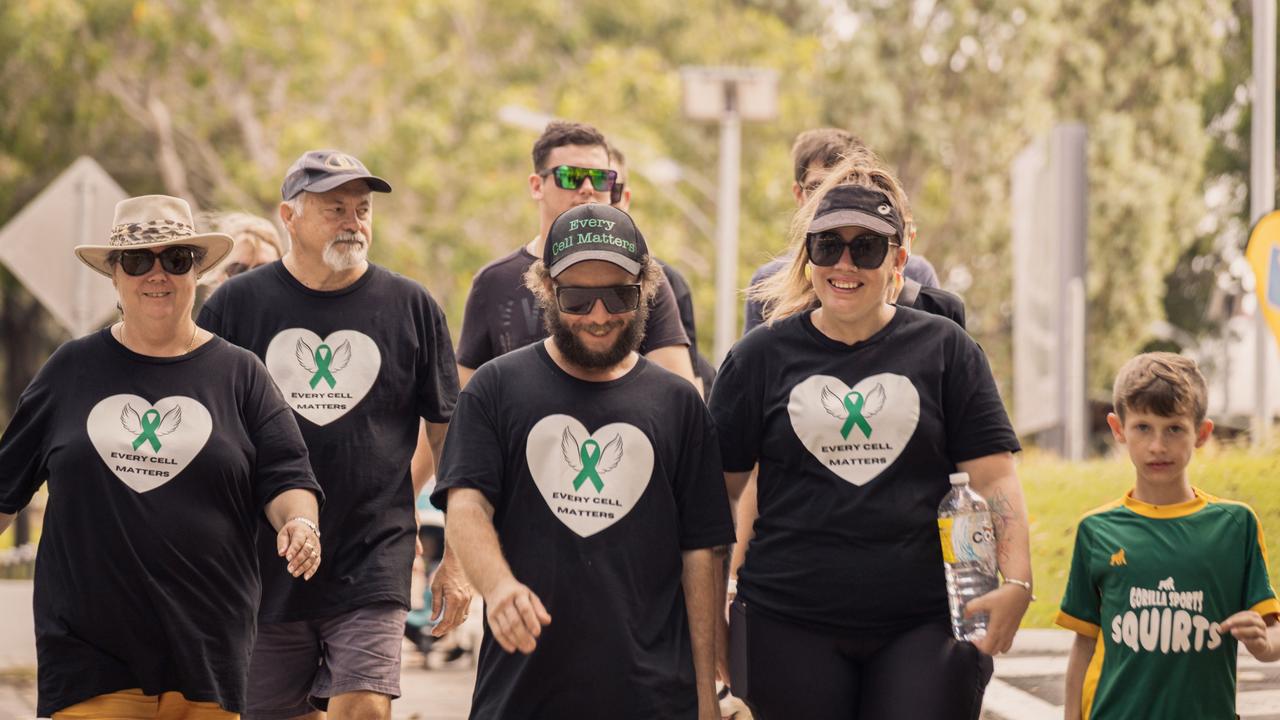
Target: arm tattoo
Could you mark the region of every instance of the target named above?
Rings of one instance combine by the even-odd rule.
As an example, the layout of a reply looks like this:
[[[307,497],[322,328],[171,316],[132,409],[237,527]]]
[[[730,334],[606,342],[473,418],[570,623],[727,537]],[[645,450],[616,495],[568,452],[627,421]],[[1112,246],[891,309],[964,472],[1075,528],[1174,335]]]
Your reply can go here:
[[[988,500],[997,540],[998,562],[1002,567],[1008,558],[1008,546],[1005,542],[1008,538],[1008,530],[1018,522],[1018,516],[1011,501],[1003,490],[997,489]]]

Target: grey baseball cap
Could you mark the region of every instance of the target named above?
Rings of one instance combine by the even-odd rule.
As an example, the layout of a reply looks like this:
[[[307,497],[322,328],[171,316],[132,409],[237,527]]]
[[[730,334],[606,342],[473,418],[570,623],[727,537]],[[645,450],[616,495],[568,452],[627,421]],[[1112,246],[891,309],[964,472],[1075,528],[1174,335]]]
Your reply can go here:
[[[648,251],[646,241],[627,212],[605,204],[589,203],[574,207],[558,216],[550,227],[544,246],[543,260],[551,277],[555,277],[573,265],[586,260],[602,260],[613,263],[632,274],[639,274]]]
[[[326,149],[306,151],[288,169],[281,190],[283,199],[288,201],[305,191],[316,193],[326,192],[352,180],[365,180],[373,192],[391,193],[391,186],[387,181],[371,174],[360,160],[351,155],[337,150]]]
[[[899,213],[885,193],[871,188],[852,185],[840,185],[833,188],[822,197],[807,231],[813,233],[849,226],[865,228],[887,236],[903,237],[903,223]]]

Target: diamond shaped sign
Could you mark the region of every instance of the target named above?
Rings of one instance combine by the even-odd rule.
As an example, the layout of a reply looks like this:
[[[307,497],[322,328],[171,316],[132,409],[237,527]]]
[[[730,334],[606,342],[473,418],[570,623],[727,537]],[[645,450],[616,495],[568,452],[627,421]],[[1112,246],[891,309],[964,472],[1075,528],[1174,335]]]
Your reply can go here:
[[[79,337],[101,326],[115,311],[116,294],[110,282],[81,263],[73,253],[74,246],[82,244],[104,243],[109,235],[116,204],[127,197],[125,191],[91,158],[82,155],[0,230],[0,259],[32,294],[73,337]]]

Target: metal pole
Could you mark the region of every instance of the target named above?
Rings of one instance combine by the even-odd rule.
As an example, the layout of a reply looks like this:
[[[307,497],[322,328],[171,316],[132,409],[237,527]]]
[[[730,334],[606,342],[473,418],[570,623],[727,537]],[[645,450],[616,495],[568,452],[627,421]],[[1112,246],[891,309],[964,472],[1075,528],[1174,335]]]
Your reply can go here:
[[[1251,123],[1250,210],[1251,226],[1275,207],[1275,104],[1276,82],[1276,29],[1277,19],[1276,0],[1253,0],[1253,102]],[[1254,447],[1264,446],[1269,439],[1270,419],[1268,376],[1268,344],[1272,340],[1260,305],[1255,312],[1255,408],[1252,438]]]
[[[741,136],[741,120],[738,112],[735,83],[725,82],[725,112],[721,120],[719,159],[719,181],[717,203],[717,256],[714,359],[717,365],[722,361],[736,338],[738,308],[741,303],[738,293],[738,245]]]
[[[71,331],[72,337],[77,337],[93,329],[90,323],[94,318],[90,318],[90,283],[98,282],[91,275],[92,271],[80,263],[76,263],[76,278],[75,297],[72,312],[72,321],[75,326]],[[91,219],[94,207],[93,189],[88,181],[82,179],[77,185],[78,238],[80,244],[90,244],[92,240]]]

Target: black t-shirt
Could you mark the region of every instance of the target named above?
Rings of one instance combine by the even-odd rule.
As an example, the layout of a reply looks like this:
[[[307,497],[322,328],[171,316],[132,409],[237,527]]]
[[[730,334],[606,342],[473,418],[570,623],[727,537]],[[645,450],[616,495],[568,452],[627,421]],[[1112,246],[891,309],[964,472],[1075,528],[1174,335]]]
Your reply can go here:
[[[524,284],[524,275],[536,259],[523,247],[481,268],[474,278],[466,302],[457,353],[458,363],[467,368],[475,369],[492,359],[547,337],[542,312],[533,294]],[[672,345],[689,345],[690,341],[684,331],[671,288],[663,281],[652,301],[644,338],[639,349],[641,354]]]
[[[709,396],[716,372],[714,368],[698,351],[696,331],[696,321],[692,291],[686,280],[675,268],[664,262],[657,260],[673,293],[682,326],[689,341],[689,349],[691,364],[695,376],[702,380],[705,395]]]
[[[903,303],[901,296],[898,302],[912,308],[951,319],[963,328],[965,324],[965,309],[962,297],[938,287],[938,278],[932,264],[920,255],[910,255],[903,272],[904,276],[919,283],[921,287],[915,302]],[[744,326],[743,333],[747,333],[764,322],[763,314],[764,308],[760,300],[748,299],[745,304]],[[756,269],[748,287],[754,286],[775,274],[786,266],[786,261],[772,260]]]
[[[515,578],[536,592],[552,617],[532,655],[508,654],[486,633],[481,653],[471,718],[694,718],[697,708],[689,631],[681,581],[683,551],[731,543],[733,532],[714,430],[706,408],[691,385],[642,358],[625,377],[604,383],[575,379],[556,365],[541,341],[482,366],[462,392],[446,443],[432,501],[443,509],[451,488],[474,488],[482,491],[495,508],[494,525]]]
[[[136,687],[151,695],[176,690],[192,701],[214,702],[233,713],[242,710],[262,575],[295,584],[278,556],[260,567],[254,540],[266,503],[284,490],[301,487],[319,493],[296,422],[261,363],[249,353],[216,338],[180,357],[158,358],[133,354],[105,330],[67,343],[52,355],[23,394],[0,444],[0,513],[15,513],[27,505],[36,489],[47,480],[49,495],[35,569],[34,613],[38,663],[39,716],[43,717],[97,695]]]
[[[315,291],[299,283],[279,261],[230,279],[203,305],[198,323],[259,356],[297,416],[316,476],[329,498],[319,517],[324,541],[324,561],[316,575],[304,585],[267,575],[260,617],[264,623],[327,617],[376,602],[393,601],[408,607],[416,531],[410,461],[417,444],[419,417],[434,423],[448,423],[457,395],[456,368],[445,317],[432,297],[421,285],[373,264],[354,284],[337,291]],[[276,552],[271,536],[264,532],[258,547],[264,561]]]
[[[759,516],[739,578],[739,596],[759,610],[808,626],[851,630],[899,628],[948,616],[936,514],[957,463],[1019,448],[982,349],[955,323],[912,309],[898,308],[889,324],[866,341],[849,346],[826,337],[813,326],[809,311],[752,331],[735,345],[722,364],[711,403],[726,472],[744,472],[759,462],[758,489]]]

